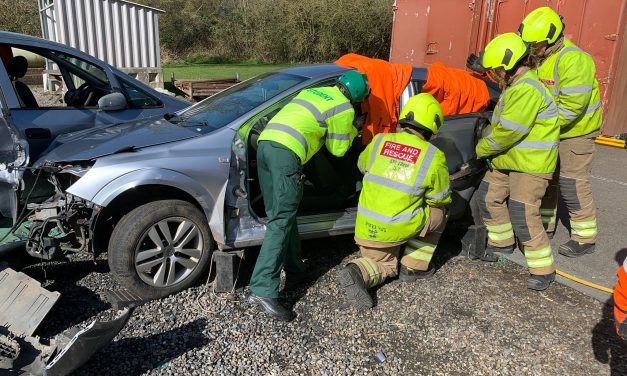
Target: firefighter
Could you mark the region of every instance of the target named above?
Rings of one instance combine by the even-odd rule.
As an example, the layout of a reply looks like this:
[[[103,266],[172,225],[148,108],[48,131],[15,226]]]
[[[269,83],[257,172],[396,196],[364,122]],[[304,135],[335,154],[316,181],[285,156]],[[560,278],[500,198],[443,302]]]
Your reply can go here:
[[[374,302],[367,290],[383,283],[385,279],[397,276],[401,246],[405,244],[403,255],[400,261],[400,281],[407,282],[427,278],[434,274],[434,268],[429,264],[447,220],[445,205],[451,203],[449,175],[444,154],[427,141],[438,132],[443,122],[443,116],[440,104],[429,94],[423,93],[410,98],[401,112],[399,125],[403,131],[397,133],[376,135],[373,140],[359,156],[358,167],[364,175],[363,188],[360,194],[355,231],[355,239],[360,248],[362,257],[351,262],[339,272],[338,280],[350,304],[359,309],[371,308]]]
[[[353,105],[361,102],[369,95],[369,86],[366,76],[356,71],[348,71],[339,78],[335,86],[305,89],[281,109],[270,121],[260,135],[257,157],[259,180],[267,216],[265,237],[251,278],[247,300],[278,320],[289,321],[295,317],[294,313],[277,302],[281,269],[285,269],[287,281],[297,281],[302,278],[304,267],[301,257],[300,243],[296,217],[303,190],[303,165],[325,145],[329,152],[336,156],[342,156],[347,152],[358,132],[354,125],[355,115]]]
[[[602,121],[602,112],[598,84],[595,78],[595,64],[592,57],[577,47],[563,35],[565,26],[560,16],[549,7],[541,7],[531,12],[522,22],[519,28],[519,34],[525,43],[531,43],[531,54],[538,62],[537,73],[540,79],[554,96],[558,110],[558,124],[560,128],[559,165],[542,206],[542,218],[549,233],[555,232],[558,185],[570,216],[571,239],[559,247],[559,254],[570,257],[575,257],[594,252],[597,233],[596,211],[589,179],[595,146],[594,139],[598,134]]]
[[[535,290],[545,290],[555,278],[551,246],[540,217],[540,204],[556,166],[558,157],[559,129],[557,125],[557,109],[553,99],[547,88],[541,84],[535,72],[529,68],[529,48],[516,33],[507,33],[496,37],[487,45],[480,58],[483,67],[493,79],[499,83],[503,90],[493,114],[488,136],[480,140],[476,147],[477,157],[489,160],[491,165],[478,190],[481,214],[488,231],[487,261],[497,260],[498,253],[513,253],[515,242],[514,233],[518,237],[521,249],[524,253],[530,272],[526,287]]]

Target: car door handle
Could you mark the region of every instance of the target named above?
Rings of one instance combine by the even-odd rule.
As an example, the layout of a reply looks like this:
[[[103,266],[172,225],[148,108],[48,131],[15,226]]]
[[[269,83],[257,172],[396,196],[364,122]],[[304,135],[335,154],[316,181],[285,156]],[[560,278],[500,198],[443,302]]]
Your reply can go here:
[[[25,130],[25,134],[28,139],[48,139],[52,137],[52,135],[50,129],[44,128],[28,128]]]

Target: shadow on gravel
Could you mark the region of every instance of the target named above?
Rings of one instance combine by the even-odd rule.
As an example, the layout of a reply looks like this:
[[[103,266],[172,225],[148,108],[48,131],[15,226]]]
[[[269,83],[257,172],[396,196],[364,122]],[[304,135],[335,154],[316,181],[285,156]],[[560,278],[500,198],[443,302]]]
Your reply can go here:
[[[210,341],[204,334],[207,324],[207,320],[202,318],[165,332],[144,337],[123,338],[112,343],[99,352],[75,373],[79,375],[139,375],[151,370],[159,374],[177,374],[177,369],[170,369],[169,362],[191,350],[207,345]]]
[[[101,261],[96,262],[90,261],[58,262],[50,262],[33,265],[23,270],[23,272],[40,281],[45,288],[51,291],[57,291],[62,294],[54,307],[41,324],[36,334],[45,337],[51,337],[94,316],[111,307],[108,303],[104,302],[97,293],[76,283],[91,273],[107,273],[109,269],[106,261]]]
[[[601,320],[594,328],[592,332],[592,344],[595,356],[598,361],[604,364],[610,364],[611,376],[627,375],[627,344],[617,335],[615,327],[613,311],[614,307],[613,297],[606,301],[603,307]],[[615,256],[615,260],[620,267],[624,261],[627,256],[627,247],[617,252]]]

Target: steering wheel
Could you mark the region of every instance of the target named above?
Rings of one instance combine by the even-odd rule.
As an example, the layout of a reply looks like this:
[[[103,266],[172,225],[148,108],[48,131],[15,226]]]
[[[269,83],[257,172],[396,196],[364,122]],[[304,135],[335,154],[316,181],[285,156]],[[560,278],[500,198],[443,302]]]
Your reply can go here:
[[[72,90],[68,90],[64,98],[65,102],[68,106],[77,107],[86,107],[95,105],[94,101],[95,97],[95,93],[94,90],[89,83],[84,83],[77,88]]]

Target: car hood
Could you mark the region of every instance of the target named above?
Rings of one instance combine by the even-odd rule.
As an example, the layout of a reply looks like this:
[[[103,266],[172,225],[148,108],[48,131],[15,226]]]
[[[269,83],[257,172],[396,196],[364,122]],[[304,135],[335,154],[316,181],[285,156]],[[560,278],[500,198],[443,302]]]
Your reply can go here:
[[[199,134],[194,127],[186,127],[181,124],[173,124],[161,117],[153,118],[135,121],[102,128],[93,128],[77,132],[70,133],[58,136],[40,159],[35,162],[34,167],[39,167],[47,162],[80,161],[90,160],[107,155],[124,152],[130,152],[136,149],[177,141],[198,136]]]

